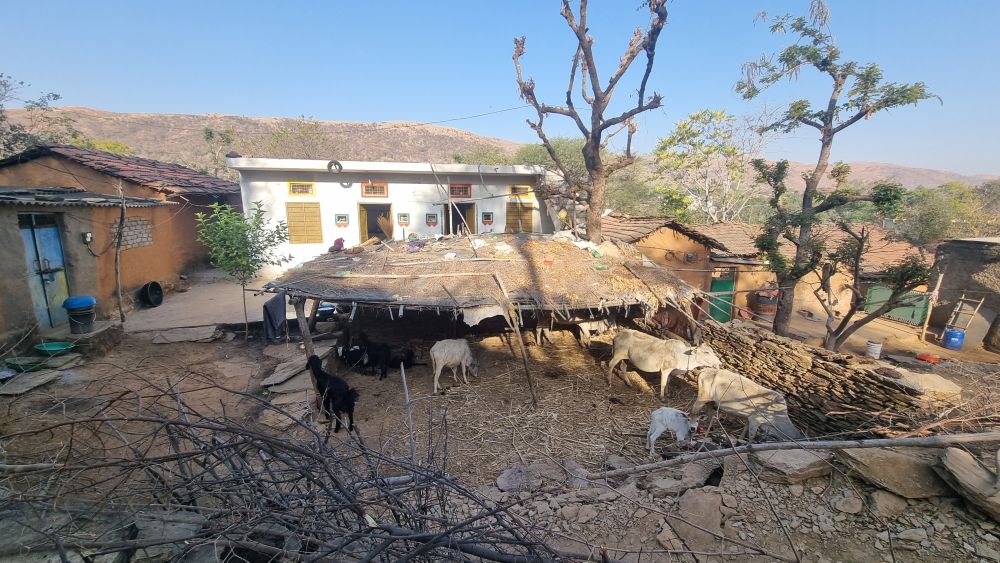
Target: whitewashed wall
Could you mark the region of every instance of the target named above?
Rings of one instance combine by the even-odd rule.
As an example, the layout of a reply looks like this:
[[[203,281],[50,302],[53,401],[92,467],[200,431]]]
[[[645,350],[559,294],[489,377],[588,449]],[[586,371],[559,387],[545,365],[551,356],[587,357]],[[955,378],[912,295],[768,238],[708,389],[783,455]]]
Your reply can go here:
[[[344,173],[339,174],[261,170],[240,170],[244,210],[249,209],[253,201],[261,201],[270,219],[286,221],[285,206],[286,202],[319,202],[322,220],[323,242],[318,244],[285,244],[281,251],[294,257],[284,268],[291,267],[325,253],[337,238],[344,238],[346,248],[360,243],[359,204],[392,204],[391,215],[394,226],[394,237],[398,240],[414,232],[424,237],[445,232],[447,219],[446,206],[440,204],[445,196],[437,181],[446,187],[450,184],[472,184],[472,198],[453,198],[454,203],[476,203],[476,230],[479,234],[506,231],[506,204],[513,199],[508,196],[510,184],[534,185],[538,177],[531,175],[472,175],[438,174],[437,180],[433,175],[395,172],[378,174]],[[539,209],[544,204],[534,199],[521,199],[534,204],[532,223],[534,232],[552,232],[551,220]],[[389,198],[362,198],[362,182],[387,182]],[[315,196],[289,196],[287,187],[290,181],[315,182]],[[404,228],[397,223],[398,213],[410,213],[410,225]],[[350,217],[348,226],[337,226],[334,219],[336,214],[346,214]],[[436,213],[439,219],[436,227],[426,226],[425,217],[427,213]],[[494,212],[493,225],[482,224],[482,212]]]

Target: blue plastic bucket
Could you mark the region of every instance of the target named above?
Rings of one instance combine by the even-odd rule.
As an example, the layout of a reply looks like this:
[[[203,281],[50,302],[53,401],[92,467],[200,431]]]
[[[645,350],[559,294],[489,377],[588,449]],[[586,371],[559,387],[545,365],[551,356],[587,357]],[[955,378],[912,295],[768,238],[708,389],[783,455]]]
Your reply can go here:
[[[943,338],[943,346],[948,349],[955,350],[961,350],[964,344],[965,332],[960,329],[950,328],[945,330]]]

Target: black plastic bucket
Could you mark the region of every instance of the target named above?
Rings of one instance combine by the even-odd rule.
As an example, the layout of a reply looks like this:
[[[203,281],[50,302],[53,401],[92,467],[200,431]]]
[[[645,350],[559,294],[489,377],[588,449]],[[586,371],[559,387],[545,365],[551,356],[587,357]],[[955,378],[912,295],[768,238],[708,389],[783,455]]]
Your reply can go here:
[[[68,315],[71,334],[84,334],[92,332],[94,323],[96,317],[95,308],[91,307],[75,309],[68,309]]]
[[[151,281],[144,285],[140,290],[140,299],[147,305],[151,307],[157,307],[162,304],[164,295],[162,287],[157,281]]]

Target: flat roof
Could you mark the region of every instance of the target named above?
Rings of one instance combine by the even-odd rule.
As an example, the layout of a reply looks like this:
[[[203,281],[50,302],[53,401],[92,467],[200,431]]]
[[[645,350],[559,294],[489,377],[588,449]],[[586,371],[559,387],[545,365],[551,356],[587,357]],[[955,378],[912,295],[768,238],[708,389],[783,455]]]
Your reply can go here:
[[[244,170],[318,172],[331,172],[332,162],[337,162],[342,166],[341,173],[401,173],[432,174],[503,175],[543,176],[546,172],[544,167],[532,165],[496,165],[446,164],[399,162],[345,161],[238,157],[226,159],[227,166],[240,171]]]

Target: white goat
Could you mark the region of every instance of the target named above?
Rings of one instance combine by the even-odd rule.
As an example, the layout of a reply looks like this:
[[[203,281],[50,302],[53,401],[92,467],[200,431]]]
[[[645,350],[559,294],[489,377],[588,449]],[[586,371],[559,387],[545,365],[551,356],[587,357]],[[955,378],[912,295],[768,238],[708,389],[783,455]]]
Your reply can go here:
[[[457,368],[461,365],[464,384],[468,384],[466,370],[471,371],[474,376],[478,376],[478,362],[473,356],[467,341],[463,339],[450,339],[436,342],[430,349],[430,354],[434,371],[433,392],[437,395],[440,375],[443,368],[450,367],[457,384]]]
[[[647,434],[647,444],[651,456],[655,456],[655,443],[662,433],[669,430],[674,434],[678,442],[686,442],[690,436],[697,430],[697,424],[692,422],[687,414],[680,410],[668,407],[662,407],[652,411],[650,425]]]
[[[609,364],[608,384],[611,385],[614,369],[621,361],[627,359],[638,370],[649,372],[660,372],[660,399],[665,396],[671,372],[676,369],[691,370],[700,367],[720,367],[723,363],[709,346],[705,345],[690,347],[678,340],[663,340],[637,331],[625,329],[614,338],[613,356]]]
[[[790,439],[798,439],[804,437],[788,417],[785,400],[782,394],[762,386],[744,376],[729,370],[711,368],[702,370],[699,375],[697,400],[692,407],[692,413],[697,413],[709,402],[714,402],[720,411],[747,419],[747,440],[752,442],[761,426],[770,426],[779,437]]]

